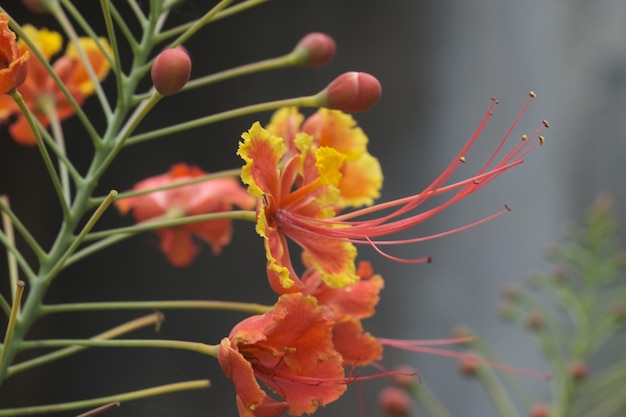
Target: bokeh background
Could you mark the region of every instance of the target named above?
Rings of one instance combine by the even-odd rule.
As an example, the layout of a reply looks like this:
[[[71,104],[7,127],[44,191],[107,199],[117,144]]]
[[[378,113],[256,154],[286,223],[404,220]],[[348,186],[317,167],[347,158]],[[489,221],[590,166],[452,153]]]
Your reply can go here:
[[[612,193],[619,216],[626,205],[624,186],[626,75],[626,3],[620,0],[482,0],[394,1],[275,0],[245,13],[208,26],[188,43],[196,76],[285,53],[307,32],[324,31],[334,37],[338,45],[338,57],[326,69],[289,69],[250,76],[162,101],[141,128],[147,130],[247,104],[317,92],[338,74],[350,70],[369,71],[382,81],[384,93],[377,107],[355,117],[370,138],[370,152],[379,157],[385,173],[384,200],[416,193],[434,179],[471,135],[495,95],[501,101],[480,145],[470,154],[461,174],[470,174],[481,165],[510,124],[531,90],[538,92],[514,136],[530,133],[546,118],[552,126],[545,134],[548,143],[532,154],[524,164],[414,232],[420,234],[443,231],[482,218],[508,204],[514,211],[483,226],[443,239],[393,250],[400,257],[434,256],[432,265],[396,264],[365,248],[360,252],[387,281],[377,315],[365,324],[374,335],[387,338],[422,339],[447,337],[455,324],[466,323],[488,340],[508,364],[542,370],[543,362],[531,340],[521,331],[502,322],[496,313],[501,291],[507,282],[522,282],[531,271],[547,267],[543,252],[549,243],[560,241],[566,223],[579,220],[600,190]],[[151,234],[141,234],[69,268],[52,286],[47,302],[205,298],[273,303],[275,297],[266,285],[262,244],[250,224],[237,224],[234,239],[220,257],[213,257],[207,247],[189,269],[173,269],[159,253]],[[210,378],[214,386],[210,391],[182,393],[129,403],[106,416],[236,416],[234,393],[215,360],[184,352],[133,349],[104,351],[94,349],[13,378],[0,388],[0,406],[53,403],[110,394],[187,379]],[[224,122],[130,148],[122,153],[100,185],[103,194],[112,188],[125,190],[144,177],[160,174],[182,160],[212,172],[241,165],[235,153],[239,135],[255,120],[268,121],[269,113]],[[0,193],[8,194],[16,211],[44,243],[50,243],[58,229],[59,211],[36,149],[16,146],[4,126],[0,131]],[[384,366],[410,363],[456,416],[497,416],[479,384],[459,376],[455,360],[387,349]],[[158,337],[216,343],[244,316],[206,311],[169,311]],[[53,316],[40,321],[31,337],[87,337],[142,314],[135,311]],[[347,396],[321,411],[320,415],[381,416],[374,397],[387,380],[352,385]],[[75,120],[66,123],[69,154],[85,167],[90,149]],[[1,2],[20,22],[58,28],[47,16],[27,14],[17,0]],[[171,18],[180,22],[203,13],[208,7],[205,1],[189,0]],[[98,3],[79,5],[96,28],[103,29]],[[548,400],[548,382],[532,380],[528,382],[537,400]],[[112,211],[102,220],[101,228],[132,223]],[[87,103],[87,111],[99,114],[94,98]],[[0,260],[0,278],[6,275],[5,259]],[[132,336],[156,337],[150,329]],[[7,279],[0,279],[0,287],[6,295]]]

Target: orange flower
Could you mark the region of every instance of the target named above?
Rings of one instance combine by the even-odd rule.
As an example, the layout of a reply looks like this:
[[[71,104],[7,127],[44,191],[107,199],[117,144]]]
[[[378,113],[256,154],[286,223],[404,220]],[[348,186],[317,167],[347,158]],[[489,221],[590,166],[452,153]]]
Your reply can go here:
[[[120,199],[115,204],[123,215],[132,209],[136,221],[141,222],[158,217],[169,217],[173,218],[232,210],[233,205],[246,209],[254,208],[255,200],[245,192],[237,180],[230,178],[221,178],[171,189]],[[213,252],[217,254],[231,240],[232,228],[231,220],[224,219],[164,228],[156,231],[160,238],[160,247],[172,265],[181,267],[190,264],[197,253],[191,236],[194,235],[212,245]],[[133,189],[137,191],[166,186],[206,175],[202,170],[182,163],[172,167],[168,173],[146,179],[136,184]]]
[[[345,379],[341,355],[334,349],[332,339],[333,320],[327,310],[319,306],[314,297],[295,293],[281,296],[272,310],[264,314],[247,318],[234,327],[228,338],[222,340],[218,354],[218,360],[225,373],[232,381],[236,388],[238,409],[241,417],[278,417],[286,411],[295,416],[313,413],[318,408],[338,399],[346,390],[346,385],[351,379]],[[257,382],[257,378],[282,400],[277,400],[269,396]]]
[[[4,95],[15,88],[21,85],[24,81],[27,75],[29,55],[27,51],[21,52],[18,48],[15,34],[8,28],[9,16],[4,13],[0,13],[0,95]]]
[[[37,59],[30,60],[28,74],[19,90],[27,106],[44,128],[49,125],[51,112],[55,112],[58,119],[63,120],[68,118],[75,114],[75,109],[41,62]],[[73,44],[69,44],[64,55],[57,59],[53,65],[53,70],[65,86],[76,103],[81,107],[86,98],[95,92],[94,85],[83,62],[79,56],[77,47]],[[10,133],[14,140],[21,144],[28,145],[35,145],[35,137],[25,118],[18,107],[9,97],[0,96],[0,122],[4,121],[12,115],[17,115],[17,119],[10,127]],[[62,39],[59,33],[45,29],[37,29],[29,25],[24,25],[23,30],[41,53],[48,60],[60,51],[62,44]],[[88,38],[79,38],[80,43],[98,80],[104,79],[109,72],[110,64],[103,51],[99,48],[94,39]],[[27,55],[33,53],[21,38],[18,43],[21,53]],[[110,48],[105,38],[99,38],[100,45],[110,54]]]
[[[329,308],[332,312],[336,323],[333,329],[333,343],[337,351],[342,355],[344,366],[365,366],[374,361],[382,359],[382,344],[371,334],[363,331],[361,320],[372,316],[379,301],[379,294],[385,283],[380,275],[374,275],[369,262],[361,262],[357,271],[360,281],[343,288],[332,288],[325,284],[316,270],[310,269],[301,277],[304,284],[303,294],[314,296],[322,306]]]
[[[289,141],[273,134],[256,123],[242,137],[238,153],[245,162],[242,172],[242,181],[248,185],[248,192],[259,199],[257,211],[257,232],[264,238],[268,265],[268,275],[272,288],[279,293],[301,290],[302,284],[292,266],[287,245],[287,237],[302,247],[312,267],[319,271],[323,280],[331,287],[339,288],[358,281],[355,271],[356,243],[369,245],[389,259],[407,263],[430,262],[430,257],[411,259],[400,259],[381,251],[380,246],[420,242],[444,236],[473,227],[509,211],[507,206],[494,214],[460,227],[432,235],[405,239],[390,239],[389,237],[425,222],[440,212],[474,193],[508,170],[522,163],[526,155],[545,140],[538,133],[549,124],[545,121],[530,137],[525,136],[497,161],[501,151],[531,100],[536,95],[532,93],[509,129],[486,162],[472,177],[450,185],[449,180],[465,160],[465,155],[476,142],[493,113],[493,109],[498,102],[494,99],[478,128],[445,170],[427,187],[418,194],[346,213],[337,214],[342,173],[349,149],[338,150],[329,146],[315,146],[313,137],[303,132],[296,133],[294,141],[296,152],[292,157],[286,157]],[[290,114],[285,124],[274,126],[275,131],[288,135],[296,129],[298,118]],[[433,197],[445,195],[449,198],[432,208],[420,211],[421,205]],[[316,121],[312,124],[316,129],[324,124]],[[336,147],[330,139],[326,143]]]
[[[320,109],[305,120],[295,107],[279,109],[272,117],[267,129],[273,134],[283,138],[286,142],[292,155],[296,150],[293,142],[298,132],[304,132],[313,137],[315,145],[319,147],[330,147],[338,151],[347,158],[340,169],[342,176],[337,186],[340,192],[340,197],[337,203],[339,208],[364,206],[373,204],[374,199],[379,197],[383,179],[382,171],[378,160],[367,152],[368,139],[362,129],[357,126],[355,120],[349,115],[338,110]]]

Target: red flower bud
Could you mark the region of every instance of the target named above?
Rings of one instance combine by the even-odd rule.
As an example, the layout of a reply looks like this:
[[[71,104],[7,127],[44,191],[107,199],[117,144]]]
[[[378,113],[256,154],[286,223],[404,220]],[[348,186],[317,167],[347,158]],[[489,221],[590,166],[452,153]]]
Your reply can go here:
[[[578,381],[584,379],[588,375],[589,371],[586,363],[582,361],[578,360],[569,364],[569,373],[571,378]]]
[[[157,91],[164,96],[171,95],[179,92],[188,81],[190,77],[191,69],[191,60],[188,54],[184,48],[179,46],[175,48],[169,49],[162,52],[157,56],[153,64],[151,72],[152,80]]]
[[[327,65],[335,55],[336,49],[335,41],[329,36],[323,33],[316,32],[310,33],[303,37],[296,46],[294,52],[302,55],[302,65],[306,65],[315,67],[319,67]]]
[[[405,390],[397,387],[388,387],[381,391],[378,398],[380,408],[388,415],[401,417],[410,415],[411,413],[412,406],[410,397]]]
[[[393,382],[398,386],[407,389],[413,387],[419,379],[417,372],[415,369],[407,365],[403,365],[395,368],[394,371],[398,373],[391,376]]]
[[[380,82],[373,76],[367,73],[355,72],[349,72],[341,75],[331,82],[325,90],[321,93],[322,101],[320,106],[347,112],[359,112],[367,110],[373,106],[380,98],[382,90]]]
[[[548,417],[550,413],[550,409],[548,405],[543,403],[536,403],[530,408],[529,413],[528,412],[529,417]]]

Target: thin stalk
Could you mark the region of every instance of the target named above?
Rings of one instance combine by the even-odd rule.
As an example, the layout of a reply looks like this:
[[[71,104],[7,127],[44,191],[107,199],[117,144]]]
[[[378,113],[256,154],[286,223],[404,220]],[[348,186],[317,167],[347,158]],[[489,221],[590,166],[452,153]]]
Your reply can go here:
[[[113,408],[121,406],[119,401],[115,401],[96,408],[89,411],[85,413],[83,413],[77,416],[78,417],[92,417],[95,415],[100,414]]]
[[[147,231],[168,227],[172,227],[201,222],[227,219],[236,220],[244,220],[256,222],[256,211],[240,210],[237,211],[228,211],[190,216],[173,219],[154,218],[159,220],[151,220],[132,226],[117,228],[93,233],[86,237],[86,241],[95,240],[114,235],[121,234],[137,233]]]
[[[106,340],[84,339],[48,339],[44,340],[23,341],[20,345],[20,350],[74,346],[85,347],[114,348],[162,348],[192,351],[207,356],[217,357],[217,352],[220,345],[208,345],[203,343],[178,340],[145,339],[123,340]]]
[[[52,182],[58,198],[64,215],[64,219],[67,220],[69,216],[69,207],[65,200],[63,189],[58,175],[54,167],[47,149],[44,144],[38,128],[38,124],[24,101],[22,96],[15,88],[10,94],[12,98],[16,103],[25,117],[35,137],[37,145]]]
[[[38,406],[8,409],[0,410],[0,417],[9,417],[42,414],[48,414],[58,412],[78,410],[91,408],[113,402],[124,402],[176,392],[188,390],[209,388],[210,384],[209,380],[195,380],[170,384],[109,396],[80,401]]]
[[[93,302],[47,305],[42,305],[40,310],[42,314],[64,313],[82,311],[130,310],[158,309],[156,310],[175,309],[187,310],[190,309],[202,309],[226,311],[236,311],[254,314],[262,314],[272,309],[274,307],[253,303],[223,301],[201,300],[172,300],[166,301],[160,300],[158,301],[133,301]]]
[[[130,6],[134,13],[142,28],[146,26],[148,21],[146,15],[144,14],[136,0],[129,0],[128,5]]]
[[[8,197],[5,195],[0,195],[0,210],[2,213],[3,229],[4,229],[8,239],[12,242],[14,242],[13,235],[13,228],[15,227],[29,247],[37,257],[39,261],[45,258],[46,254],[45,252],[28,230],[11,209]],[[13,292],[15,289],[13,286]]]
[[[98,340],[103,340],[112,339],[150,325],[157,325],[157,330],[163,320],[163,314],[156,312],[145,316],[135,319],[92,337],[91,339]],[[54,361],[86,349],[84,346],[71,346],[28,360],[24,361],[9,367],[8,372],[8,376]]]
[[[175,40],[170,44],[170,47],[175,47],[181,45],[186,41],[198,31],[209,23],[214,19],[217,14],[234,1],[232,0],[222,0],[203,16],[195,21],[194,21],[192,25]]]
[[[13,337],[18,315],[21,305],[21,300],[23,295],[25,284],[23,281],[18,281],[13,298],[13,302],[2,347],[2,350],[0,354],[0,369],[4,368],[11,342]]]
[[[11,253],[15,258],[17,263],[23,272],[32,284],[32,282],[37,277],[26,260],[18,250],[13,243],[13,242],[8,239],[4,232],[0,231],[0,242],[7,250],[7,252]]]
[[[137,144],[148,140],[191,129],[226,120],[233,118],[256,113],[273,110],[283,107],[289,106],[304,107],[319,107],[320,99],[319,95],[313,95],[302,97],[279,100],[251,105],[203,117],[189,121],[130,137],[126,142],[126,146]]]
[[[13,224],[7,213],[12,213],[9,206],[9,198],[5,195],[0,195],[0,206],[2,221],[2,225],[7,241],[11,247],[16,248],[15,243]],[[12,251],[7,248],[7,258],[11,295],[15,294],[17,289],[17,284],[19,275],[16,258]]]
[[[453,417],[450,412],[428,387],[426,384],[420,383],[421,384],[416,384],[411,388],[411,392],[419,404],[421,404],[428,412],[433,417]]]
[[[113,65],[116,83],[116,91],[121,91],[123,83],[123,72],[121,66],[121,61],[119,52],[119,48],[112,19],[110,4],[109,0],[102,0],[100,1],[108,37],[114,55],[113,58]],[[117,99],[119,104],[121,97],[118,95]]]
[[[50,121],[50,126],[52,131],[52,135],[60,152],[66,156],[66,150],[63,131],[56,110],[53,105],[46,109],[46,114]],[[69,179],[69,175],[67,167],[62,161],[59,161],[59,173],[63,194],[68,208],[71,204],[71,197]]]
[[[50,282],[61,270],[64,266],[65,262],[70,255],[74,253],[74,252],[83,241],[88,234],[108,207],[114,200],[117,194],[117,192],[113,190],[96,210],[78,235],[72,242],[47,275],[46,281]]]
[[[97,242],[87,246],[78,250],[66,260],[65,267],[66,267],[86,257],[103,249],[121,241],[134,235],[134,233],[128,233],[124,234],[119,234],[107,237]]]
[[[65,13],[61,8],[54,15],[54,16],[66,33],[71,41],[77,49],[80,58],[94,87],[94,91],[100,102],[106,118],[109,119],[113,113],[107,97],[86,53],[73,26]],[[103,46],[98,46],[102,51],[111,63],[111,59],[102,47]],[[93,39],[97,39],[96,35]]]
[[[478,366],[476,369],[476,375],[484,387],[490,397],[493,404],[498,411],[498,416],[503,417],[518,417],[518,414],[509,396],[505,390],[503,385],[499,379],[496,376],[492,369],[482,366]]]
[[[139,43],[126,23],[126,18],[122,16],[112,3],[108,0],[100,0],[103,1],[107,1],[110,12],[112,17],[120,30],[124,36],[133,53],[136,53],[139,47]]]

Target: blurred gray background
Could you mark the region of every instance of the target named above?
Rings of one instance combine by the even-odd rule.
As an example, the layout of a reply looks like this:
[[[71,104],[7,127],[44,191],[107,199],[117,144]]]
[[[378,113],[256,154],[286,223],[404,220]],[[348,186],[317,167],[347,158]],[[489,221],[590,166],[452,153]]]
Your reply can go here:
[[[360,252],[387,281],[377,315],[365,325],[375,336],[408,339],[445,338],[456,323],[467,323],[492,344],[508,364],[541,370],[545,367],[533,343],[520,330],[501,321],[496,314],[501,291],[506,282],[522,282],[531,271],[547,267],[543,252],[548,244],[560,240],[565,223],[580,219],[600,190],[614,195],[618,214],[622,216],[626,202],[623,173],[626,90],[626,3],[619,0],[554,0],[394,1],[275,0],[245,13],[210,25],[187,45],[194,62],[193,77],[287,52],[306,32],[325,31],[337,40],[338,56],[325,69],[290,69],[252,76],[163,101],[145,123],[146,130],[185,119],[262,101],[316,92],[341,72],[352,70],[371,72],[382,81],[384,96],[373,110],[355,116],[370,138],[370,152],[380,158],[386,177],[382,200],[414,194],[430,183],[445,167],[475,129],[494,96],[500,100],[495,115],[459,175],[470,175],[481,166],[532,90],[538,94],[513,136],[531,132],[546,118],[552,126],[545,134],[548,143],[528,157],[527,162],[411,234],[435,233],[477,220],[509,204],[514,211],[478,228],[424,244],[393,248],[393,255],[404,257],[434,256],[431,265],[405,265],[386,260],[364,247]],[[238,224],[232,244],[216,259],[206,247],[190,268],[173,270],[155,248],[153,235],[142,234],[70,268],[52,287],[47,302],[120,299],[145,301],[161,297],[223,299],[272,303],[275,298],[265,283],[263,245],[249,224]],[[126,404],[106,416],[236,416],[234,392],[214,360],[187,353],[147,350],[91,351],[15,376],[0,388],[0,406],[42,404],[106,395],[185,379],[210,378],[215,386],[210,391],[176,394]],[[184,160],[212,172],[241,165],[234,152],[240,134],[255,120],[268,121],[269,113],[222,123],[131,148],[121,154],[99,189],[129,189],[140,179],[165,172],[171,164]],[[45,243],[56,234],[59,214],[36,150],[14,145],[4,127],[0,132],[0,193],[8,193],[17,212]],[[408,362],[458,417],[490,417],[497,416],[479,384],[459,376],[455,360],[387,349],[383,364],[388,367]],[[160,337],[216,343],[244,316],[211,312],[168,312]],[[42,319],[31,337],[87,337],[143,313],[117,312],[67,315]],[[368,417],[380,415],[374,396],[387,380],[351,385],[349,395],[321,411],[321,415],[361,416],[361,401]],[[46,16],[27,16],[16,0],[2,5],[20,21],[56,27]],[[66,135],[71,155],[88,163],[89,146],[82,135]],[[180,22],[207,9],[204,1],[188,1],[172,18]],[[548,382],[530,380],[536,399],[547,400]],[[111,211],[100,227],[132,223]],[[102,29],[98,6],[94,3],[84,14]],[[136,337],[155,337],[146,329]],[[86,106],[97,114],[95,99]],[[69,120],[67,130],[78,124]],[[5,278],[0,284],[6,295]]]

